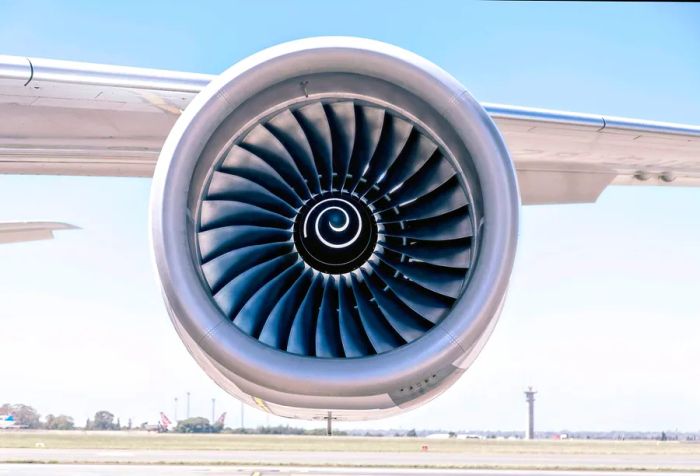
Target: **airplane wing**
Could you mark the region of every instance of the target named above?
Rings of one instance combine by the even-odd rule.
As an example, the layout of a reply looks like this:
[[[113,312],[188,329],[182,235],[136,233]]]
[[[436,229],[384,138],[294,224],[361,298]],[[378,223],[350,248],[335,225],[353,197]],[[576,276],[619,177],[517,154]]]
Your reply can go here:
[[[17,222],[13,223],[0,223],[0,244],[52,239],[55,231],[62,230],[77,229],[77,227],[66,223],[54,222]]]
[[[211,75],[7,56],[0,56],[0,174],[44,174],[151,177],[162,144],[179,114],[199,91],[213,79]],[[609,184],[700,186],[700,127],[494,104],[483,104],[501,130],[516,166],[523,204],[593,202]]]

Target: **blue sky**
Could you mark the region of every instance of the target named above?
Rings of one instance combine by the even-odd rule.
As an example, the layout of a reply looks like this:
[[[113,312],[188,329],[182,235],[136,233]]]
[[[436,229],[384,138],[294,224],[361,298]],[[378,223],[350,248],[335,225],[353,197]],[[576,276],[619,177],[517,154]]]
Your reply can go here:
[[[700,5],[550,4],[439,2],[196,2],[45,2],[0,0],[0,53],[216,73],[255,51],[279,42],[315,35],[356,35],[390,42],[424,55],[455,75],[482,101],[700,124]],[[383,422],[354,424],[363,427],[523,429],[525,419],[524,386],[537,386],[539,429],[700,429],[700,299],[700,189],[613,186],[593,205],[524,207],[519,255],[506,308],[491,340],[470,371],[448,393],[416,411]],[[160,409],[173,414],[173,398],[192,391],[192,414],[210,415],[210,398],[217,398],[217,409],[232,412],[228,424],[238,425],[238,403],[211,383],[182,347],[164,311],[153,274],[148,241],[147,208],[150,180],[137,179],[1,176],[0,181],[0,221],[49,219],[76,223],[83,230],[61,233],[55,241],[0,246],[0,321],[3,335],[0,348],[0,401],[32,403],[44,413],[66,412],[81,420],[105,408],[126,419],[154,421]],[[265,415],[247,408],[247,424],[265,424]]]

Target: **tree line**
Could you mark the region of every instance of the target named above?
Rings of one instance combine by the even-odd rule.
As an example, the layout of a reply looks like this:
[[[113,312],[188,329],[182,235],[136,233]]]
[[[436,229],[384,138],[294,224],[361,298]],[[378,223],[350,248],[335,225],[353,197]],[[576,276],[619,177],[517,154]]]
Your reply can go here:
[[[64,414],[58,415],[48,414],[42,419],[40,414],[32,406],[21,404],[5,404],[0,407],[0,415],[12,415],[17,426],[30,429],[71,430],[77,429],[97,431],[116,430],[129,430],[136,429],[161,431],[165,430],[159,425],[149,425],[145,422],[133,428],[131,418],[125,425],[111,412],[105,410],[97,411],[92,419],[88,419],[82,427],[76,426],[73,418]],[[259,426],[255,428],[226,428],[220,423],[211,423],[208,419],[201,417],[194,417],[178,421],[172,431],[180,433],[218,433],[241,434],[269,434],[318,435],[325,434],[325,429],[305,429],[287,425],[269,426]],[[336,432],[338,436],[346,433]]]
[[[35,408],[29,405],[21,404],[12,404],[6,403],[0,406],[0,415],[12,415],[15,421],[15,425],[22,428],[33,429],[62,430],[71,430],[75,429],[90,430],[128,430],[133,429],[131,418],[126,425],[122,426],[120,419],[115,417],[114,413],[104,410],[97,411],[92,419],[88,418],[84,426],[81,427],[76,425],[74,419],[70,416],[62,414],[57,415],[47,414],[42,421],[41,415]],[[148,423],[144,423],[137,428],[146,429]]]

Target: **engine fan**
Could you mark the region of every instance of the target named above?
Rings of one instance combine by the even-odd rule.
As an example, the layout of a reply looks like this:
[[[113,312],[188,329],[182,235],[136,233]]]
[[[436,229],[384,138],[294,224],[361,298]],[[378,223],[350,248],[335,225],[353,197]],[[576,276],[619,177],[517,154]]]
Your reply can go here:
[[[499,314],[513,262],[517,235],[518,194],[514,171],[504,143],[490,118],[455,79],[425,60],[403,50],[373,41],[349,38],[318,38],[289,43],[266,50],[230,68],[198,95],[173,128],[163,148],[155,175],[152,202],[152,235],[157,267],[166,303],[178,333],[196,360],[218,384],[242,400],[278,415],[302,418],[324,417],[331,410],[336,418],[375,418],[411,408],[441,393],[459,376],[477,354]]]

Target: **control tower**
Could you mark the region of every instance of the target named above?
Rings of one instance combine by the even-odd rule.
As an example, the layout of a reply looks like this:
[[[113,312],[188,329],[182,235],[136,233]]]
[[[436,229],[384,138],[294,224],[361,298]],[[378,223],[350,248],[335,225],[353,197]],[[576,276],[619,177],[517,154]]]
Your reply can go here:
[[[527,430],[525,435],[525,439],[530,440],[534,439],[534,406],[536,390],[535,392],[532,387],[528,387],[528,390],[524,391],[528,405],[528,423]]]

